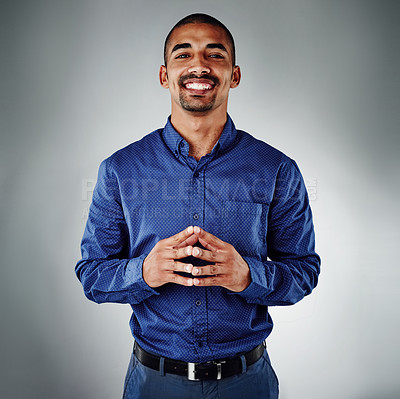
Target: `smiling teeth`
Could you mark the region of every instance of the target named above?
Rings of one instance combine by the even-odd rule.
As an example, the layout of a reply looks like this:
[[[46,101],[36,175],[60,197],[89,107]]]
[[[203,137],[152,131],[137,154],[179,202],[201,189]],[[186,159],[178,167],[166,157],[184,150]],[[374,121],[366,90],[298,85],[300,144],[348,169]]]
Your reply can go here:
[[[208,90],[212,88],[212,86],[208,84],[196,83],[190,83],[186,84],[186,86],[187,89],[202,90]]]

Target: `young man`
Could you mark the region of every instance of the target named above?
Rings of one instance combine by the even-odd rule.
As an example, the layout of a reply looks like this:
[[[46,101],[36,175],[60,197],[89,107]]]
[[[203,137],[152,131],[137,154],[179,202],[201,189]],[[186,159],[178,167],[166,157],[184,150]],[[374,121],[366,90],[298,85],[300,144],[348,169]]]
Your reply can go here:
[[[160,84],[171,93],[171,115],[165,127],[115,153],[101,164],[88,220],[82,243],[82,258],[75,269],[88,298],[98,303],[107,302],[129,303],[133,311],[130,324],[135,344],[125,383],[124,398],[278,398],[278,381],[270,363],[264,343],[273,328],[267,306],[293,304],[309,294],[317,283],[320,260],[315,252],[312,218],[305,187],[296,163],[279,151],[236,128],[227,113],[228,91],[240,85],[241,69],[236,65],[234,41],[228,29],[213,17],[195,13],[177,22],[165,41],[164,64],[160,69]]]

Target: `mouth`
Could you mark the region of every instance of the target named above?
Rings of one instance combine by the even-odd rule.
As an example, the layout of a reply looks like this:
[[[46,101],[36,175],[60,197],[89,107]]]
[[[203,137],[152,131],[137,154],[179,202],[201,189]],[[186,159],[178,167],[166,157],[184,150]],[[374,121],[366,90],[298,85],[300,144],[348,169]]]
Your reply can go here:
[[[197,78],[193,77],[187,78],[187,77],[181,80],[181,86],[191,93],[193,95],[204,95],[210,91],[214,88],[217,82],[213,81],[217,79],[205,78]]]
[[[184,85],[185,88],[189,90],[203,91],[207,91],[212,89],[214,86],[214,85],[208,82],[190,81],[191,82],[186,82]]]

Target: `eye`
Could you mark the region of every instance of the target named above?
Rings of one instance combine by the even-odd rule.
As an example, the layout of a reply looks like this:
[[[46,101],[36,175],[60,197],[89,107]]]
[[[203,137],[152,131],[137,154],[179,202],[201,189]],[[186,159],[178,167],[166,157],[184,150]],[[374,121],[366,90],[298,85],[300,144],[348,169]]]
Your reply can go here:
[[[212,58],[223,59],[224,57],[223,55],[219,54],[212,54],[208,57]]]
[[[189,54],[183,53],[182,54],[178,54],[175,58],[176,59],[181,59],[188,58],[189,56]]]

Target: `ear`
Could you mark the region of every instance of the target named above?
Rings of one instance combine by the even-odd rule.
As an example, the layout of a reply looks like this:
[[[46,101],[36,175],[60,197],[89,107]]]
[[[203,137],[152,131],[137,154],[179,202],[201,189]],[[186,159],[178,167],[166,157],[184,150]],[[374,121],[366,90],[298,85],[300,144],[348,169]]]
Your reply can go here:
[[[159,77],[160,83],[162,86],[163,87],[167,89],[169,88],[168,81],[168,77],[167,73],[166,66],[162,65],[160,66]]]
[[[238,86],[240,82],[241,78],[241,74],[240,67],[236,65],[233,70],[232,77],[231,81],[230,88],[234,88]]]

